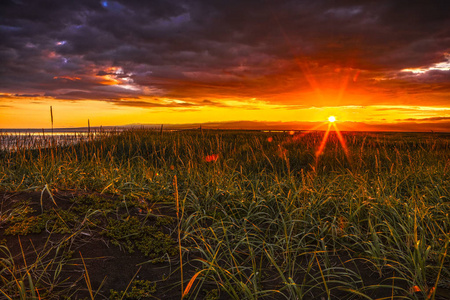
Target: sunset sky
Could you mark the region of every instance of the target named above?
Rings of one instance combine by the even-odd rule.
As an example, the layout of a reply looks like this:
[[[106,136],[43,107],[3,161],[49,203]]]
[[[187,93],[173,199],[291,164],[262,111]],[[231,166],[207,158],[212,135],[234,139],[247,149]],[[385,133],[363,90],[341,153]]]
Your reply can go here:
[[[0,128],[50,128],[50,105],[53,110],[55,127],[85,127],[89,118],[91,126],[114,126],[130,124],[190,124],[205,123],[224,128],[276,128],[309,129],[327,120],[330,115],[336,116],[338,126],[345,130],[450,131],[450,0],[413,1],[391,0],[355,1],[207,0],[124,0],[108,1],[82,0],[74,1],[52,0],[5,0],[0,2]]]

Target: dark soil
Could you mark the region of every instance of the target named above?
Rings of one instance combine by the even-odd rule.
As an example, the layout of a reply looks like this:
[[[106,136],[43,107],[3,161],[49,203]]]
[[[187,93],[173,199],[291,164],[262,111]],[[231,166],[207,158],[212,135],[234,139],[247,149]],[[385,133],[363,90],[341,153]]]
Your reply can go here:
[[[90,298],[84,274],[88,275],[94,294],[100,288],[96,299],[108,298],[111,289],[118,291],[124,291],[132,279],[148,280],[156,283],[156,291],[153,296],[160,299],[180,299],[181,293],[180,282],[179,257],[175,256],[169,257],[163,262],[152,262],[150,258],[137,250],[131,253],[113,244],[97,230],[84,230],[70,241],[71,258],[62,268],[60,284],[52,292],[64,291],[68,293],[76,292],[71,298],[76,299]],[[49,249],[71,235],[70,233],[64,234],[51,234],[45,231],[24,235],[8,235],[4,234],[9,223],[0,222],[0,240],[8,247],[18,266],[24,266],[23,252],[25,256],[25,260],[28,266],[36,260],[37,253],[42,253],[45,249]],[[4,214],[9,212],[16,203],[27,202],[38,214],[42,211],[40,205],[41,197],[41,192],[23,192],[19,193],[1,193],[0,211]],[[58,192],[53,195],[57,208],[67,210],[74,206],[73,200],[75,196],[81,196],[85,193],[65,191]],[[175,213],[171,208],[156,204],[149,204],[152,214],[157,215],[175,217]],[[44,212],[56,207],[48,194],[44,191],[42,200]],[[169,234],[175,230],[175,222],[160,229]],[[129,208],[130,215],[139,215],[139,208]],[[185,268],[186,277],[191,272],[188,264]],[[95,195],[104,198],[115,198],[109,195]],[[148,224],[155,223],[156,219],[149,219]],[[48,257],[53,258],[54,249]],[[84,267],[81,257],[83,257],[86,267]],[[122,207],[118,213],[124,213]]]

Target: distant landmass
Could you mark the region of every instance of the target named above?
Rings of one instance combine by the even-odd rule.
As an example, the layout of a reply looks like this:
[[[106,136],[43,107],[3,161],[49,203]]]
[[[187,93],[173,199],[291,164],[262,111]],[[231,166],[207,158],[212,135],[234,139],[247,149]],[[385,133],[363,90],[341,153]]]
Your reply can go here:
[[[83,132],[104,130],[107,131],[115,130],[138,129],[147,129],[160,130],[162,125],[163,130],[182,130],[197,129],[236,130],[317,130],[326,130],[328,122],[279,122],[257,121],[228,121],[224,122],[190,123],[188,124],[145,124],[137,123],[124,125],[112,126],[71,127],[67,128],[53,128],[54,133],[73,132]],[[337,122],[336,124],[340,131],[378,131],[413,132],[450,132],[450,121],[445,119],[440,122],[430,122],[418,120],[416,122],[380,123],[369,124],[361,122]],[[32,133],[52,131],[52,128],[9,128],[7,129],[0,129],[0,132],[28,132]]]

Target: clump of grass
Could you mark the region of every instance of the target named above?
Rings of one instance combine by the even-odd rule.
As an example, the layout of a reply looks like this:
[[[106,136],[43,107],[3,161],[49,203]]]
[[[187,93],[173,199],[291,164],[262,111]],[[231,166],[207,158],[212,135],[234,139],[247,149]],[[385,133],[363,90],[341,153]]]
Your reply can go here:
[[[67,238],[63,239],[53,245],[48,238],[41,250],[35,249],[32,256],[27,255],[23,249],[20,237],[18,241],[21,251],[19,254],[20,258],[14,256],[6,245],[0,245],[0,294],[7,299],[61,299],[72,294],[73,285],[80,279],[72,279],[72,282],[68,282],[64,277],[60,276],[64,268],[70,263],[71,257],[71,250]]]

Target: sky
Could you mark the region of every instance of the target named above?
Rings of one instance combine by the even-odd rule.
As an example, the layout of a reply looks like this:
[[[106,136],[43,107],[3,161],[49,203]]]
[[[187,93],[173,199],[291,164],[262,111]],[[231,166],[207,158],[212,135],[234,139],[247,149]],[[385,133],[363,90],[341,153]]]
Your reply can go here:
[[[323,1],[245,0],[148,0],[76,0],[2,0],[0,6],[0,128],[47,128],[51,126],[50,109],[51,105],[55,127],[73,127],[92,126],[117,126],[131,124],[202,124],[225,128],[249,128],[314,129],[334,114],[339,127],[348,130],[431,131],[450,131],[450,0],[413,1],[407,0]]]

